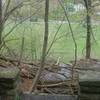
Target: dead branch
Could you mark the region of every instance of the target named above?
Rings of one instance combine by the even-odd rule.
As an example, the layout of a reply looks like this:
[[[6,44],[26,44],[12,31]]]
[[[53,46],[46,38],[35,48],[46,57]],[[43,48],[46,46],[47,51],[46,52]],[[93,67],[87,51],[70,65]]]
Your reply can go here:
[[[10,34],[16,27],[24,22],[30,18],[37,13],[38,10],[42,8],[40,7],[36,12],[31,15],[32,16],[27,17],[18,23],[14,26],[13,26],[11,30],[7,33],[6,34],[2,39],[3,41],[7,36],[11,35]]]
[[[44,88],[43,90],[51,94],[55,94],[47,88]]]
[[[1,56],[0,55],[0,59],[3,60],[11,62],[18,63],[19,60],[15,60],[15,59],[8,58]],[[26,62],[22,61],[19,63],[31,65],[37,66],[35,67],[38,68],[40,66],[31,62]]]
[[[72,80],[68,80],[68,81],[58,83],[52,84],[51,84],[45,85],[47,84],[43,85],[37,85],[37,87],[43,88],[47,88],[54,87],[67,85],[68,87],[70,85],[74,87],[75,86],[76,86],[75,82],[73,85],[71,81]]]
[[[8,0],[4,13],[4,17],[5,16],[9,8],[11,0]]]
[[[23,4],[23,2],[21,2],[21,3],[13,8],[8,12],[5,12],[4,18],[3,19],[3,23],[5,23],[11,14],[17,9],[21,8]]]

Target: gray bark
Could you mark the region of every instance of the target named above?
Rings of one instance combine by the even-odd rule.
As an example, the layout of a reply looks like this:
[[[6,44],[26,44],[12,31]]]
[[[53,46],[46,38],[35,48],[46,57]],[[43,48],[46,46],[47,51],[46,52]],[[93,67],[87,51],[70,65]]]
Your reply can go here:
[[[84,0],[86,9],[87,11],[86,18],[87,20],[86,24],[87,22],[87,32],[86,45],[86,59],[89,59],[91,55],[91,34],[92,30],[91,21],[91,0]]]
[[[0,46],[2,43],[2,34],[3,28],[3,24],[2,11],[2,0],[0,0]]]
[[[32,92],[32,89],[34,91],[36,87],[38,81],[40,77],[41,73],[43,69],[44,68],[46,55],[47,53],[46,54],[47,50],[48,38],[49,33],[48,30],[49,30],[48,27],[48,20],[49,6],[49,0],[45,0],[45,27],[44,40],[42,54],[41,61],[41,65],[38,71],[34,80],[33,86],[31,88],[30,92]]]

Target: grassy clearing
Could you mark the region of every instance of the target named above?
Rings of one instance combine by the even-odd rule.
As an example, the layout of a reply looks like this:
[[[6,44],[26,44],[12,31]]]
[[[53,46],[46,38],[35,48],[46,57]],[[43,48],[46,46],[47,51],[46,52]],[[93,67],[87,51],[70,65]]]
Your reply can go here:
[[[6,43],[9,48],[13,51],[16,57],[18,57],[20,53],[20,49],[22,37],[24,36],[25,40],[24,50],[24,54],[23,58],[31,59],[36,57],[39,59],[41,55],[43,39],[44,29],[44,24],[43,22],[37,23],[33,23],[31,22],[27,21],[21,24],[13,30],[13,32],[5,39],[7,40],[11,40]],[[74,59],[74,45],[70,32],[68,25],[69,24],[63,24],[61,28],[58,33],[57,38],[56,36],[56,41],[53,45],[53,46],[50,51],[48,57],[50,59],[58,59],[56,58],[61,57],[61,60],[65,62],[67,62]],[[72,27],[74,32],[74,35],[76,39],[78,47],[78,58],[84,57],[85,55],[85,45],[86,29],[80,24],[76,23],[72,23]],[[99,50],[100,48],[99,44],[100,40],[100,26],[98,25],[93,27],[93,31],[96,39],[98,43],[98,46],[93,40],[92,43],[92,57],[99,58],[100,58],[100,54]],[[60,25],[60,23],[49,22],[49,38],[48,49],[50,45],[57,30]],[[11,23],[11,24],[6,23],[5,28],[3,35],[7,34],[13,26],[16,23],[12,22]],[[8,54],[8,53],[7,49],[3,49],[3,53]],[[36,53],[35,51],[36,49]]]

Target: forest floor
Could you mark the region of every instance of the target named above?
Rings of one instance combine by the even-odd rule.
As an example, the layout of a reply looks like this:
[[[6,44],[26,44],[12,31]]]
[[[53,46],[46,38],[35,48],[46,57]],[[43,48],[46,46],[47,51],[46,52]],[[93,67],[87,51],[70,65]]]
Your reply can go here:
[[[86,79],[91,79],[91,77],[88,77],[91,75],[88,75],[92,70],[94,74],[95,72],[95,76],[93,73],[92,77],[94,80],[98,80],[99,79],[95,78],[96,74],[99,78],[98,74],[99,75],[98,73],[100,72],[100,60],[96,59],[91,59],[87,60],[83,59],[79,59],[81,60],[77,61],[77,64],[75,68],[76,73],[78,70],[79,73],[78,74],[86,72],[88,76],[87,77]],[[45,91],[45,88],[43,88],[42,87],[42,92],[47,93],[48,95],[48,93],[51,94],[67,94],[65,93],[69,92],[69,94],[72,94],[70,92],[70,88],[69,87],[63,85],[65,84],[62,84],[59,88],[59,85],[58,85],[54,87],[51,85],[54,83],[50,83],[48,84],[52,86],[48,88],[47,86]],[[33,79],[27,77],[23,77],[24,76],[25,76],[23,73],[22,79],[22,82],[21,87],[22,91],[27,92],[29,91],[33,83]],[[73,88],[77,89],[73,91],[78,91],[78,82],[77,84],[78,80],[80,79],[76,78],[77,80],[77,82],[73,81],[75,85],[75,87]],[[71,66],[67,65],[67,69],[68,67],[71,71]],[[66,72],[68,76],[69,76],[67,72],[69,70],[65,70],[65,74]],[[40,91],[36,91],[39,93],[42,93]],[[77,94],[79,92],[73,92]],[[55,69],[56,68],[53,68],[53,72]],[[68,82],[69,81],[66,81],[66,85]],[[56,67],[53,65],[52,65],[52,67]],[[51,67],[50,65],[47,67]],[[66,89],[68,89],[69,88],[69,91]],[[64,65],[62,64],[61,64],[62,66]],[[44,85],[46,85],[45,82]],[[57,68],[59,69],[58,66]],[[53,77],[55,76],[51,76]],[[54,78],[50,78],[52,79]],[[67,92],[65,91],[67,90]],[[56,72],[57,74],[57,71]],[[49,72],[48,73],[49,75]],[[83,75],[82,76],[83,78]],[[44,89],[44,92],[43,90]]]
[[[74,62],[75,61],[72,61],[68,64],[67,64],[60,62],[57,65],[57,61],[52,60],[48,61],[46,61],[44,68],[44,69],[41,74],[40,78],[37,84],[37,88],[35,92],[36,93],[40,94],[44,93],[49,94],[78,94],[79,88],[79,83],[80,77],[78,76],[81,76],[81,79],[85,79],[90,80],[92,79],[98,81],[100,72],[99,70],[100,68],[100,60],[98,59],[87,59],[89,60],[83,59],[79,59],[81,60],[78,60],[74,69],[72,73],[72,66]],[[20,88],[22,92],[27,93],[29,92],[33,84],[35,75],[36,75],[37,71],[40,66],[40,61],[34,62],[24,62],[24,61],[20,63],[20,66],[18,66],[21,72],[20,74],[21,78]],[[12,67],[17,66],[18,62],[17,60],[12,59],[8,58],[4,58],[2,57],[0,61],[0,66],[3,67],[11,66]],[[72,75],[74,76],[72,81]]]
[[[74,71],[73,73],[74,77],[73,80],[71,79],[72,75],[72,65],[74,61],[71,61],[70,64],[65,64],[61,62],[60,61],[58,65],[56,65],[56,61],[47,61],[44,67],[44,69],[41,74],[40,78],[37,85],[37,90],[34,92],[38,93],[55,94],[70,94],[74,93],[76,94],[78,93],[79,85],[79,79],[78,74],[82,73],[82,78],[85,71],[86,75],[89,71],[89,73],[92,72],[92,77],[88,75],[87,77],[85,74],[85,78],[87,79],[91,79],[92,78],[96,80],[98,80],[100,69],[100,60],[96,59],[90,59],[88,60],[84,59],[80,59],[79,61],[78,59],[76,66],[73,71]],[[21,72],[20,77],[21,75],[21,81],[20,88],[22,92],[27,93],[28,93],[33,84],[34,80],[34,78],[40,65],[40,61],[32,63],[22,62],[19,67]],[[13,67],[17,65],[17,64],[16,60],[7,59],[4,59],[0,60],[0,66],[6,68],[8,66]],[[94,74],[95,72],[95,76]]]
[[[74,69],[74,73],[73,82],[75,83],[72,83],[72,81],[71,76],[72,78],[71,72],[72,74],[71,69],[71,65],[62,63],[60,63],[57,65],[56,66],[56,62],[52,61],[48,61],[45,63],[44,70],[42,72],[37,84],[36,94],[37,93],[42,94],[40,93],[53,94],[72,94],[72,90],[73,92],[73,93],[77,94],[78,90],[78,77],[76,72]],[[21,63],[19,67],[20,71],[21,71],[20,75],[21,77],[20,90],[25,93],[28,93],[32,86],[34,81],[35,76],[37,73],[37,71],[40,65],[39,61],[38,63],[31,64]],[[2,60],[0,64],[1,64],[1,66],[9,69],[8,65],[9,66],[11,66],[10,68],[14,66],[16,66],[17,62],[16,64],[15,60],[12,64],[12,60],[7,59],[6,61],[4,60]]]
[[[91,81],[89,79],[94,79],[92,81],[98,81],[99,76],[100,74],[98,74],[100,71],[100,60],[96,59],[91,59],[87,60],[83,59],[80,59],[77,63],[75,70],[77,72],[78,70],[79,73],[77,74],[82,74],[82,76],[85,81],[86,78],[89,83]],[[71,88],[68,87],[66,86],[65,87],[63,83],[59,88],[59,85],[56,86],[56,90],[54,86],[53,88],[52,85],[52,83],[48,84],[51,85],[51,87],[47,88],[49,87],[46,88],[42,88],[42,91],[43,93],[52,94],[64,94],[68,93],[71,94],[70,90]],[[22,91],[26,92],[29,91],[33,83],[33,79],[22,77],[22,82],[21,87]],[[78,83],[76,83],[80,81],[79,80],[81,79],[77,79],[77,81],[77,82],[74,81],[73,81],[75,85],[74,89],[75,88],[74,92],[75,91],[74,93],[77,94],[79,93],[76,91],[79,91],[78,88],[79,90]],[[38,93],[42,93],[40,91],[36,91]],[[66,81],[66,85],[67,84],[68,81]],[[72,88],[73,90],[73,86],[71,85]],[[85,75],[84,77],[84,73],[85,71]],[[67,89],[69,88],[69,92]],[[90,73],[91,71],[92,73],[93,74]],[[81,75],[80,76],[81,78]],[[44,89],[44,92],[43,90]],[[67,90],[67,93],[66,91]]]

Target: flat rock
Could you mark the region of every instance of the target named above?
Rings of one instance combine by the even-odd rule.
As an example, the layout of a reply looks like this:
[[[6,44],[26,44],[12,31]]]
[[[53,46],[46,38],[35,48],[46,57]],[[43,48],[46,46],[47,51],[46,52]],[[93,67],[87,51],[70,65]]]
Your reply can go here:
[[[79,75],[80,82],[85,82],[83,81],[92,82],[100,82],[100,72],[96,71],[86,70],[82,70],[80,74]]]
[[[93,61],[89,60],[91,61],[80,60],[82,61],[79,61],[78,68],[79,75],[79,79],[80,89],[81,93],[91,93],[98,94],[99,93],[100,95],[100,62],[98,61],[91,60]]]
[[[18,68],[15,67],[11,68],[13,67],[9,68],[6,68],[0,67],[0,90],[7,91],[11,89],[13,89],[17,86],[19,82],[19,78],[20,74],[19,75],[20,72]]]
[[[86,94],[81,94],[80,99],[81,100],[100,100],[100,94],[88,94],[84,93]]]
[[[28,94],[24,94],[21,99],[22,100],[77,100],[77,96],[65,95],[36,95]]]
[[[4,79],[2,78],[8,79],[6,78],[14,79],[18,76],[19,72],[19,69],[16,67],[10,67],[12,68],[8,67],[6,68],[0,67],[0,79]]]

